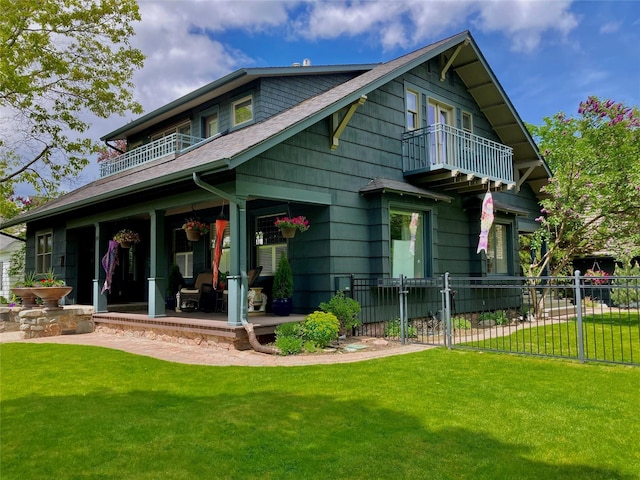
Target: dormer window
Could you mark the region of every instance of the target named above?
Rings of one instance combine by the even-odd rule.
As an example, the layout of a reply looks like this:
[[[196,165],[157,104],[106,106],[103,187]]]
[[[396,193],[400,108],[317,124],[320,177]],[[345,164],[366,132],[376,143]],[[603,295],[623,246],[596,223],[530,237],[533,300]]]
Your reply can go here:
[[[419,97],[417,92],[410,90],[406,90],[406,114],[407,130],[414,130],[419,128]]]
[[[253,120],[253,112],[252,97],[248,96],[236,101],[232,103],[232,121],[234,127],[249,122]]]

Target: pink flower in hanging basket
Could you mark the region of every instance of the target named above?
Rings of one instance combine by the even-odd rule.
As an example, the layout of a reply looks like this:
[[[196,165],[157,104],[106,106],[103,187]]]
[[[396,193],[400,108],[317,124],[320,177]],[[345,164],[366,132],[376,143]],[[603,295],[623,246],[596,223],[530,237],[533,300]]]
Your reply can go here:
[[[275,226],[281,229],[286,228],[292,228],[297,230],[303,232],[307,231],[310,227],[309,223],[305,216],[291,217],[293,218],[287,217],[279,218],[274,222]]]

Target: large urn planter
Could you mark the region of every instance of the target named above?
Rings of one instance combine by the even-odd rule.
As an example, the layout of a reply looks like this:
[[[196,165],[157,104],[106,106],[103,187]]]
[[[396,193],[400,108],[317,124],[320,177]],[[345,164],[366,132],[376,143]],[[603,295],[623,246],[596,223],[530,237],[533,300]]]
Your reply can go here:
[[[273,299],[272,306],[272,313],[277,316],[289,316],[292,311],[292,298],[282,298],[280,299]]]
[[[72,291],[73,287],[69,286],[55,286],[53,287],[36,287],[32,288],[33,293],[42,300],[45,308],[54,309],[59,308],[59,301],[66,296]]]
[[[36,295],[33,291],[33,287],[15,287],[10,289],[16,296],[21,298],[22,302],[22,307],[25,309],[29,309],[37,307],[36,299]]]

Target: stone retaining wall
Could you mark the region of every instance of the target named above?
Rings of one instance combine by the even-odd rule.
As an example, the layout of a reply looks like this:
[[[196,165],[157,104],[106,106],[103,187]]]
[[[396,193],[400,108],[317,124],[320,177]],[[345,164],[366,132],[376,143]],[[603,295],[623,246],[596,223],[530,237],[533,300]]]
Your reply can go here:
[[[26,309],[19,307],[0,307],[0,317],[5,331],[20,330],[22,339],[54,336],[68,334],[90,333],[94,331],[95,325],[92,317],[95,309],[91,306],[72,305],[57,309],[38,308]]]

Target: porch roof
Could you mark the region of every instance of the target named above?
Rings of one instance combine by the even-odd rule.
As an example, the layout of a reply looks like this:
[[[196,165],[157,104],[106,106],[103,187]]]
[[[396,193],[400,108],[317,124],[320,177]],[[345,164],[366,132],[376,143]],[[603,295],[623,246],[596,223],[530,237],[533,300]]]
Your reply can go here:
[[[451,66],[469,86],[478,75],[488,79],[481,87],[476,87],[476,98],[481,108],[488,109],[485,113],[491,123],[493,117],[486,112],[492,111],[501,113],[494,122],[507,122],[514,127],[500,129],[497,123],[494,127],[499,135],[508,131],[509,137],[502,140],[507,144],[517,144],[514,155],[516,169],[522,169],[527,180],[539,182],[531,185],[536,194],[549,177],[550,172],[518,115],[467,30],[458,34],[377,66],[346,82],[263,121],[218,137],[178,157],[165,157],[93,182],[21,215],[3,223],[1,228],[67,212],[135,192],[148,190],[163,185],[189,180],[193,174],[204,175],[231,170],[254,157],[309,127],[331,114],[352,104],[365,95],[430,59],[441,54],[452,59]],[[117,138],[116,130],[106,137]],[[460,54],[454,55],[454,49]]]
[[[366,185],[360,188],[359,192],[362,194],[391,192],[401,194],[401,195],[405,194],[421,198],[427,198],[439,201],[451,202],[453,198],[449,196],[421,188],[403,181],[402,181],[378,177],[372,180]]]

